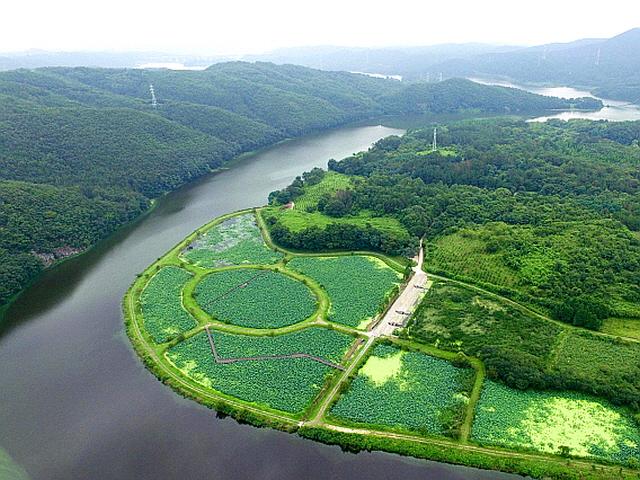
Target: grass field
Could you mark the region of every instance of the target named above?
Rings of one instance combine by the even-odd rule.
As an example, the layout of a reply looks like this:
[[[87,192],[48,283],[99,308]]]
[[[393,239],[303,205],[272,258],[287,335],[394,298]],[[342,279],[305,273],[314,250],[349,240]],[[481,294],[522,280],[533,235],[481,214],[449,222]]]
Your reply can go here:
[[[260,328],[277,328],[301,322],[313,314],[317,307],[317,300],[310,289],[302,283],[284,274],[269,270],[245,269],[236,269],[212,273],[204,277],[195,289],[194,298],[204,311],[221,321],[245,327]]]
[[[500,255],[496,253],[487,253],[486,241],[472,230],[462,230],[456,233],[440,238],[434,242],[427,245],[425,253],[425,263],[430,268],[447,272],[462,277],[499,286],[514,287],[519,283],[517,272],[503,264]]]
[[[510,225],[499,222],[461,229],[454,233],[439,238],[427,245],[426,264],[430,270],[489,287],[527,304],[540,311],[553,315],[566,299],[577,297],[596,301],[603,304],[611,318],[640,318],[640,289],[636,271],[640,255],[640,245],[631,233],[612,220],[588,222],[558,222],[543,226],[526,225]]]
[[[266,246],[252,213],[248,213],[230,218],[212,227],[188,246],[182,253],[183,257],[193,264],[211,268],[231,265],[250,264],[269,264],[276,263],[282,258],[282,254],[275,252]]]
[[[605,321],[601,331],[608,334],[618,336],[633,338],[640,340],[640,318],[610,318]]]
[[[474,370],[454,367],[451,363],[420,353],[403,351],[395,347],[379,345],[360,370],[348,389],[333,407],[329,415],[339,420],[388,428],[397,428],[432,435],[445,435],[454,433],[462,419],[474,376]]]
[[[214,361],[206,334],[201,333],[171,348],[166,357],[186,376],[204,386],[228,395],[262,406],[294,414],[298,414],[305,410],[322,387],[327,375],[336,370],[318,362],[303,358],[243,362],[228,364],[218,364]],[[232,335],[215,332],[216,346],[223,357],[232,354],[271,355],[277,353],[289,354],[293,350],[309,348],[321,349],[330,360],[339,361],[353,339],[346,335],[330,330],[313,329],[279,337],[256,337]]]
[[[619,341],[615,339],[597,336],[587,332],[574,331],[567,335],[557,353],[557,359],[554,369],[566,377],[597,384],[606,378],[611,385],[617,385],[618,390],[624,388],[636,395],[640,396],[640,343],[634,342]]]
[[[622,463],[636,462],[640,455],[640,429],[633,419],[623,410],[590,396],[572,393],[520,391],[486,380],[476,412],[471,438],[480,443],[557,454],[562,453],[582,457],[592,457]]]
[[[307,211],[307,209],[316,207],[321,196],[326,193],[332,193],[338,190],[344,190],[349,188],[352,184],[352,177],[331,171],[327,171],[321,181],[315,185],[305,186],[303,195],[302,195],[295,200],[296,209],[302,211]]]
[[[407,235],[407,231],[398,220],[389,216],[383,217],[374,217],[369,212],[363,211],[356,215],[341,217],[331,217],[317,211],[318,200],[324,194],[346,189],[352,184],[353,178],[339,173],[328,171],[318,184],[304,187],[304,191],[302,195],[295,199],[295,209],[283,209],[279,207],[272,207],[264,209],[264,215],[274,217],[279,220],[281,224],[293,232],[300,232],[306,228],[315,226],[321,228],[333,223],[351,224],[363,227],[369,224],[379,230],[403,236]]]
[[[163,343],[178,334],[196,326],[196,322],[182,306],[182,289],[191,276],[190,272],[178,267],[168,266],[160,269],[148,282],[140,298],[140,303],[145,329],[156,343]]]
[[[408,330],[413,338],[446,350],[461,351],[474,356],[481,355],[484,348],[514,349],[533,356],[546,363],[557,337],[563,329],[554,323],[544,321],[505,302],[452,283],[436,282],[430,289],[409,325]]]
[[[297,208],[290,210],[282,210],[279,208],[272,207],[266,209],[264,214],[274,216],[286,227],[293,232],[299,232],[309,227],[315,226],[320,228],[324,228],[330,224],[336,223],[351,224],[363,227],[370,225],[382,231],[397,234],[401,236],[407,235],[406,230],[397,219],[390,217],[375,217],[366,212],[362,212],[357,215],[337,218],[328,216],[319,212],[314,212],[310,213]]]
[[[401,275],[377,258],[359,255],[350,256],[320,257],[296,257],[288,263],[287,267],[302,273],[316,280],[328,293],[331,304],[329,312],[329,320],[353,327],[364,328],[371,318],[381,311],[396,286],[401,280]]]

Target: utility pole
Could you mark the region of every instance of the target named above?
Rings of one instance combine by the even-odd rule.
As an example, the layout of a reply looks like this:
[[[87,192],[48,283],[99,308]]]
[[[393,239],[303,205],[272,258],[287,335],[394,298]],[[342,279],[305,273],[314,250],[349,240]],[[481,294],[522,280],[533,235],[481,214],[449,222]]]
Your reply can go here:
[[[152,107],[155,108],[157,107],[157,101],[154,88],[152,84],[150,84],[149,87],[149,89],[151,96]]]
[[[437,127],[434,127],[433,135],[432,152],[438,151],[437,150]]]

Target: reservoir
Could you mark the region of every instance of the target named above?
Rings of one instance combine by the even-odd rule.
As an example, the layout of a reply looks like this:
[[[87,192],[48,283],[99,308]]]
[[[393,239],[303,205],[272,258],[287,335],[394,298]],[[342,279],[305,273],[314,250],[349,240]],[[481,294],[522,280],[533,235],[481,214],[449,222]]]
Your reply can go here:
[[[149,214],[121,230],[85,254],[72,259],[45,273],[8,311],[0,344],[0,449],[34,480],[109,479],[272,479],[276,480],[329,479],[379,480],[392,478],[448,480],[516,478],[508,475],[378,453],[351,454],[289,434],[242,425],[229,418],[217,418],[215,412],[178,396],[149,373],[131,348],[124,332],[121,304],[124,293],[137,274],[193,230],[220,214],[265,203],[268,193],[288,185],[295,176],[316,166],[325,167],[329,158],[339,159],[368,147],[378,139],[404,131],[372,125],[342,128],[280,144],[234,163],[228,170],[207,176],[160,199]]]
[[[600,99],[605,107],[598,111],[564,111],[531,119],[530,121],[535,121],[542,122],[551,119],[569,120],[574,119],[604,120],[615,121],[627,121],[640,120],[640,106],[629,102],[599,98],[587,91],[565,86],[542,87],[536,86],[515,84],[507,81],[488,79],[471,78],[469,79],[482,84],[502,86],[521,89],[544,96],[553,96],[563,98],[571,98],[590,97]]]

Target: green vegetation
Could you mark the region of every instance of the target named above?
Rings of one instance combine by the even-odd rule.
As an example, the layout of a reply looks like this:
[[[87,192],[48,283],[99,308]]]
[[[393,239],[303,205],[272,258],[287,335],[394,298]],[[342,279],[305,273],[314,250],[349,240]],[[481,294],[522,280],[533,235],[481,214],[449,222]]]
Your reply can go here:
[[[148,282],[140,298],[140,303],[145,329],[156,343],[162,343],[196,326],[196,323],[189,313],[182,306],[182,290],[185,284],[192,276],[189,272],[179,267],[169,266],[159,269]]]
[[[262,328],[276,328],[291,325],[302,321],[309,317],[316,311],[317,301],[312,292],[306,285],[284,274],[269,270],[245,269],[233,269],[212,273],[204,277],[196,287],[194,297],[198,304],[209,314],[221,321],[245,327]]]
[[[517,358],[521,359],[522,368],[534,369],[537,365],[542,371],[551,357],[553,347],[563,328],[553,322],[545,321],[503,301],[467,288],[451,283],[436,281],[422,301],[407,329],[408,335],[417,340],[447,350],[456,352],[460,351],[481,358],[487,366],[490,375],[503,379],[511,385],[525,389],[531,385],[531,375],[512,367]]]
[[[430,247],[426,263],[434,270],[451,274],[455,277],[472,281],[509,294],[513,297],[569,323],[598,330],[607,316],[640,318],[640,303],[638,299],[638,287],[634,282],[638,273],[633,262],[640,261],[640,244],[631,233],[620,228],[619,224],[610,220],[594,221],[568,222],[537,226],[519,226],[502,223],[491,223],[476,227],[460,229],[456,233],[440,237]],[[565,297],[570,289],[588,293]],[[622,267],[619,271],[613,270],[617,264]]]
[[[304,358],[251,361],[226,364],[215,363],[206,334],[201,333],[180,343],[168,351],[167,356],[184,375],[207,387],[242,400],[293,414],[300,414],[306,409],[320,389],[326,376],[334,369],[318,362]],[[221,355],[233,354],[258,355],[289,354],[310,347],[335,361],[339,361],[353,339],[349,336],[330,330],[310,329],[295,334],[276,337],[249,337],[235,336],[216,332],[215,336]]]
[[[536,124],[501,119],[454,123],[440,128],[439,138],[447,153],[422,154],[431,144],[431,129],[414,131],[402,138],[389,138],[378,142],[375,148],[330,165],[330,169],[356,178],[345,215],[355,215],[362,211],[395,217],[414,235],[426,235],[429,242],[427,264],[434,271],[473,282],[529,305],[562,321],[598,330],[607,317],[640,318],[640,243],[633,231],[640,229],[640,186],[637,166],[640,162],[640,151],[632,140],[640,131],[640,122],[628,123],[623,127],[594,122],[579,121]]]
[[[304,353],[322,358],[340,365],[348,348],[355,338],[328,328],[310,327],[290,334],[271,336],[248,336],[238,335],[212,330],[211,332],[219,355],[223,358],[248,357],[262,355],[287,355],[297,353]]]
[[[559,377],[566,378],[567,385],[571,388],[576,388],[605,397],[610,398],[618,403],[626,403],[632,405],[636,410],[640,409],[640,342],[629,342],[615,338],[598,336],[588,332],[577,332],[573,331],[566,336],[558,347],[556,353],[557,359],[552,369]]]
[[[601,331],[610,335],[637,339],[635,340],[640,340],[640,319],[613,318],[609,318],[604,321]]]
[[[351,215],[345,215],[352,204],[352,192],[353,182],[351,178],[334,172],[325,172],[321,169],[316,168],[293,180],[291,185],[279,191],[272,192],[269,196],[269,203],[275,206],[262,210],[272,238],[278,245],[299,250],[324,251],[331,250],[372,250],[384,252],[393,255],[409,255],[417,240],[412,238],[397,219],[384,215],[372,215],[370,211],[363,210]],[[295,208],[286,208],[281,206],[293,202]]]
[[[182,255],[190,262],[200,266],[211,268],[232,265],[247,264],[268,264],[275,263],[281,259],[282,255],[271,250],[265,245],[260,231],[257,225],[253,214],[245,214],[230,218],[212,227],[188,246]]]
[[[184,71],[129,69],[54,68],[0,72],[0,284],[0,305],[4,304],[51,262],[88,248],[150,207],[151,200],[227,163],[232,158],[288,138],[384,114],[402,114],[411,111],[401,93],[407,86],[401,83],[346,73],[321,71],[290,65],[232,62],[213,65],[204,71]],[[528,112],[571,106],[568,101],[492,87],[485,87],[461,80],[425,86],[423,91],[411,93],[411,100],[430,99],[416,102],[425,110],[437,112],[473,109],[473,114],[491,111],[494,100],[510,107],[510,112]],[[407,245],[396,245],[390,236],[364,230],[368,233],[367,247],[399,252]],[[154,109],[149,102],[149,84],[154,85],[159,104]],[[482,102],[467,102],[464,97],[481,92]],[[339,238],[348,228],[331,236]]]
[[[329,320],[352,327],[365,327],[375,315],[382,311],[391,297],[397,290],[401,276],[382,261],[374,257],[359,255],[350,256],[320,257],[295,257],[287,264],[288,268],[298,271],[312,278],[322,286],[328,294],[331,302],[329,313]]]
[[[237,266],[197,267],[187,262],[185,248],[199,236],[194,232],[138,278],[125,299],[127,330],[138,352],[161,379],[180,392],[240,420],[302,433],[320,441],[337,442],[349,449],[377,449],[551,478],[611,478],[612,472],[625,479],[633,474],[618,465],[637,466],[639,428],[633,422],[632,411],[579,393],[534,391],[530,389],[583,390],[637,408],[640,344],[585,331],[545,317],[501,296],[456,281],[436,278],[405,334],[412,339],[381,343],[370,342],[358,329],[386,305],[402,275],[389,267],[397,262],[383,256],[348,253],[323,256],[285,252],[282,264],[259,264],[242,267],[256,251],[248,249],[234,257]],[[186,276],[172,294],[178,299],[186,282],[186,305],[200,323],[180,331],[159,346],[139,331],[146,324],[142,295],[149,305],[152,283],[162,273],[174,269]],[[209,320],[194,300],[212,315],[210,329],[215,355],[203,324]],[[230,215],[209,225],[236,228],[238,223],[226,223]],[[513,390],[485,379],[485,374],[519,388]],[[569,464],[559,456],[586,457],[588,461]],[[502,389],[504,398],[486,392]],[[611,462],[615,468],[593,462]],[[252,217],[240,214],[241,223]],[[242,236],[242,229],[227,239]],[[259,330],[286,327],[284,331]]]
[[[412,339],[444,349],[476,356],[484,362],[489,377],[500,380],[510,386],[519,389],[572,389],[602,396],[618,404],[627,404],[637,409],[640,405],[640,343],[624,341],[587,332],[573,331],[569,327],[537,315],[496,296],[448,282],[437,282],[431,288],[410,322],[407,333]]]
[[[640,453],[640,428],[625,411],[589,396],[574,393],[526,392],[511,389],[487,380],[484,387],[474,422],[473,438],[480,443],[518,449],[527,449],[566,456],[593,457],[618,463],[637,465],[637,460]]]
[[[413,430],[426,435],[448,435],[455,436],[463,419],[474,376],[474,370],[458,368],[446,361],[416,352],[406,352],[397,348],[385,345],[378,345],[375,349],[347,390],[331,410],[330,415],[336,419],[383,428],[394,428],[402,430]]]

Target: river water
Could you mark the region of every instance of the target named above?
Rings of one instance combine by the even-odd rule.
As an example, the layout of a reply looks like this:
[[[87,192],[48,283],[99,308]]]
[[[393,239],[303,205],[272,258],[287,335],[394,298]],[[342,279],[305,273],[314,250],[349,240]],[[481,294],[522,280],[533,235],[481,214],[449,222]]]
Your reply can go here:
[[[378,125],[344,128],[284,143],[235,163],[229,170],[205,177],[162,198],[151,213],[117,233],[86,254],[70,260],[48,272],[11,307],[6,320],[9,326],[0,339],[0,446],[36,480],[105,479],[276,479],[280,480],[319,479],[481,479],[514,478],[507,475],[377,453],[345,454],[337,447],[327,446],[280,432],[238,424],[232,419],[218,419],[214,412],[182,398],[156,380],[136,357],[124,333],[120,301],[135,275],[190,232],[219,214],[264,203],[269,191],[286,186],[298,174],[315,166],[325,166],[329,158],[339,159],[368,147],[379,138],[403,131]]]
[[[565,111],[535,118],[528,121],[542,122],[552,119],[568,120],[575,119],[603,120],[616,121],[625,121],[640,120],[640,105],[634,104],[629,102],[599,98],[587,91],[565,86],[543,87],[516,84],[511,82],[493,79],[469,78],[475,82],[488,85],[495,85],[521,89],[534,93],[546,96],[553,96],[563,98],[571,98],[590,97],[600,99],[605,107],[597,111],[590,112],[580,111]]]

